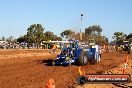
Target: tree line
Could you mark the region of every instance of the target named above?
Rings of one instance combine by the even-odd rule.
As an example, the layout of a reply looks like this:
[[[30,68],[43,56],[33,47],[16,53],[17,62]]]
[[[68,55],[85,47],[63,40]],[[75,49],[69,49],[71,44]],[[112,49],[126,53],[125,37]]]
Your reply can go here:
[[[27,28],[27,33],[25,35],[18,37],[20,38],[14,39],[13,36],[11,36],[10,37],[6,39],[3,37],[0,39],[4,41],[6,40],[7,42],[18,43],[16,42],[20,43],[25,42],[29,44],[29,45],[33,45],[31,44],[33,43],[38,46],[39,46],[42,41],[48,41],[52,40],[53,41],[58,41],[56,40],[61,41],[63,38],[68,39],[73,38],[83,42],[88,42],[92,39],[96,42],[94,43],[100,44],[104,44],[108,43],[108,38],[105,36],[104,36],[101,34],[103,30],[100,25],[93,25],[86,28],[85,27],[85,31],[80,33],[81,32],[72,31],[72,29],[67,29],[60,33],[61,38],[53,33],[54,32],[49,31],[45,31],[45,28],[40,24],[33,24]],[[125,39],[129,39],[129,40],[131,39],[132,41],[132,33],[128,34],[130,35],[125,34],[122,32],[115,32],[113,35],[114,42],[118,43],[119,42],[123,41]]]
[[[63,31],[60,35],[63,37],[68,38],[73,38],[74,36],[74,38],[83,42],[90,42],[90,40],[94,40],[96,44],[103,44],[108,43],[108,38],[106,38],[106,37],[101,35],[102,30],[104,30],[99,26],[101,25],[93,25],[91,26],[90,26],[86,28],[85,27],[85,31],[80,33],[80,32],[75,33],[75,32],[71,30],[67,30]]]
[[[116,32],[114,33],[112,38],[115,40],[111,41],[117,44],[120,44],[124,42],[122,41],[128,41],[132,42],[132,33],[128,34],[128,35],[122,32]]]
[[[17,40],[19,43],[24,42],[26,42],[31,45],[33,43],[38,46],[39,46],[42,41],[47,41],[52,40],[56,41],[56,40],[60,41],[58,40],[62,40],[62,38],[57,36],[58,35],[54,35],[54,33],[49,31],[44,32],[45,27],[44,29],[41,24],[32,24],[27,30],[27,34],[24,35],[19,37]]]

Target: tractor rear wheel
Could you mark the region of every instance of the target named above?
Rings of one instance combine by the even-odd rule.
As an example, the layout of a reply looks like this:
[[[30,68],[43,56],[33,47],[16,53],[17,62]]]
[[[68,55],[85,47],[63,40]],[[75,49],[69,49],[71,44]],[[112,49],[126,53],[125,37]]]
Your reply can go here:
[[[87,52],[85,51],[81,51],[80,56],[79,54],[78,62],[77,60],[78,65],[80,65],[84,66],[88,64]]]

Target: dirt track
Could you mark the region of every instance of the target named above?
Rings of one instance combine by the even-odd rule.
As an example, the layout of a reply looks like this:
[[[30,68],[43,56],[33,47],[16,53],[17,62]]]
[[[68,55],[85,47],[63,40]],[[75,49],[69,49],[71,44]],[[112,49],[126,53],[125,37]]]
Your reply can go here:
[[[51,78],[53,78],[54,79],[56,88],[69,88],[67,87],[72,86],[75,84],[76,78],[78,75],[78,66],[66,67],[58,66],[52,67],[54,66],[46,66],[46,65],[45,61],[49,59],[57,57],[56,56],[56,54],[48,54],[49,50],[0,50],[0,88],[40,88],[45,88],[46,81]],[[96,65],[88,65],[84,67],[83,67],[86,71],[86,73],[95,74],[93,73],[98,73],[100,74],[106,70],[110,69],[116,66],[124,61],[125,54],[115,53],[104,53],[102,56],[102,58],[101,63],[100,63]],[[132,54],[131,56],[129,54],[129,58],[130,57],[132,58]]]

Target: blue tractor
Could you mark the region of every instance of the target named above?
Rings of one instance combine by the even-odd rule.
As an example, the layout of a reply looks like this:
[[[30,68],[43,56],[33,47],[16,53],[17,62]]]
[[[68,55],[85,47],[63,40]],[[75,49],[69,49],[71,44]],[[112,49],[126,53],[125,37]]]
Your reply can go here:
[[[81,65],[84,66],[88,64],[89,61],[90,63],[94,64],[100,61],[101,56],[99,52],[98,51],[97,47],[93,47],[91,46],[88,48],[83,48],[79,47],[79,42],[75,40],[74,41],[70,41],[69,40],[70,44],[67,48],[65,45],[62,49],[60,54],[58,56],[57,54],[57,59],[54,61],[52,63],[53,66],[58,65],[62,65],[66,66],[64,65],[69,65],[69,66],[73,64],[77,65]]]

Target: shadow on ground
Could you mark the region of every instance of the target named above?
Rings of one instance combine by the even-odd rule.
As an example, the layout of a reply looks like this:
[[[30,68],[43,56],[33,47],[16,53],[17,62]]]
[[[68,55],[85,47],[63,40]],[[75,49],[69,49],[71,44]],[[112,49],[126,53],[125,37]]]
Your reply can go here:
[[[43,64],[47,66],[52,66],[52,62],[55,60],[49,59],[45,60],[37,60],[38,64]]]

